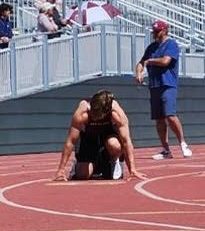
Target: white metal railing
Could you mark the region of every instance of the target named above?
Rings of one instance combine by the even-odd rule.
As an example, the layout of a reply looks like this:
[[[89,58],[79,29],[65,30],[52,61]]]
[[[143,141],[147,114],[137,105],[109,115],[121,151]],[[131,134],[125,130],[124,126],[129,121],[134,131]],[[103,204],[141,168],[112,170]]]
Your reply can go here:
[[[0,94],[6,97],[8,97],[10,95],[11,89],[10,79],[11,71],[10,73],[11,68],[10,63],[10,54],[9,49],[5,49],[1,51],[0,56],[0,68],[1,72],[0,83],[1,92]]]
[[[22,34],[30,32],[30,33],[37,30],[37,23],[38,9],[35,7],[20,7],[20,5],[17,9],[17,27],[20,33]]]
[[[38,41],[33,42],[31,34],[30,41],[25,45],[18,41],[19,38],[13,39],[10,44],[10,48],[4,50],[0,50],[0,66],[1,70],[0,87],[0,100],[18,97],[49,89],[55,87],[65,85],[92,78],[108,75],[121,75],[126,74],[133,75],[136,62],[138,62],[144,51],[147,39],[144,34],[129,33],[121,32],[118,25],[115,31],[106,29],[105,25],[101,25],[100,29],[92,32],[77,34],[77,27],[70,36],[66,34],[61,37],[48,40],[46,35],[41,35]],[[195,78],[204,78],[205,68],[205,54],[187,54],[184,47],[180,57],[180,74],[184,76],[189,76]],[[28,34],[26,38],[28,40]]]

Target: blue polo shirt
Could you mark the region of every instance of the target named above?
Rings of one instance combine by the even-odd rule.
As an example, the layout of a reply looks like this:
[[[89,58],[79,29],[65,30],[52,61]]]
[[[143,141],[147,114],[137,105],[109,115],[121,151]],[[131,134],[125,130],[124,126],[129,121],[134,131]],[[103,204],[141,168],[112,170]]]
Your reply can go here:
[[[149,87],[152,88],[166,86],[174,87],[177,88],[178,76],[178,69],[179,63],[178,65],[179,53],[179,48],[175,40],[168,38],[168,39],[161,43],[155,42],[151,43],[147,48],[141,61],[144,61],[150,58],[160,58],[166,56],[168,56],[172,58],[172,59],[169,65],[165,67],[161,67],[152,65],[147,65],[147,69],[149,78]]]
[[[12,38],[13,34],[12,31],[12,27],[10,21],[8,19],[0,18],[0,37],[5,37]],[[3,44],[0,44],[0,48],[5,48],[9,45],[7,43],[5,44],[1,43]]]

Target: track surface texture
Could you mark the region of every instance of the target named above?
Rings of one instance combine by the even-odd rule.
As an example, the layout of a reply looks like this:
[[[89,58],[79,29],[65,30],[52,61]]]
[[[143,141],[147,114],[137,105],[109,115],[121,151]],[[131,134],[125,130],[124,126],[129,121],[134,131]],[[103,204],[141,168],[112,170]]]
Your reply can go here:
[[[147,174],[148,179],[144,181],[137,179],[127,180],[127,169],[125,169],[125,179],[117,181],[96,180],[82,181],[56,182],[52,181],[60,159],[60,153],[53,153],[0,156],[0,231],[66,231],[70,230],[81,231],[99,230],[97,231],[130,230],[153,230],[185,230],[192,231],[205,230],[205,145],[192,145],[193,158],[183,158],[180,149],[174,146],[172,147],[173,159],[162,160],[158,161],[152,159],[151,156],[161,150],[157,147],[151,148],[141,148],[135,149],[135,157],[136,165],[138,170]]]

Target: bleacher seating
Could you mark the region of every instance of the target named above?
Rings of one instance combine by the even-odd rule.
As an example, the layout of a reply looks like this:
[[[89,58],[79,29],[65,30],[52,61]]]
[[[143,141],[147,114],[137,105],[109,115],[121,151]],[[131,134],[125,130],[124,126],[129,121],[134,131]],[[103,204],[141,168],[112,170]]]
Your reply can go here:
[[[191,50],[197,50],[201,49],[203,50],[205,46],[204,43],[205,32],[204,30],[205,26],[204,24],[205,14],[204,10],[205,6],[205,0],[198,1],[192,0],[187,1],[167,0],[118,0],[117,3],[120,8],[125,12],[124,16],[131,20],[143,25],[144,28],[149,27],[154,20],[159,18],[168,22],[170,26],[170,35],[178,40],[179,43],[188,47],[195,48]]]
[[[192,51],[199,50],[203,50],[205,46],[204,44],[205,32],[205,0],[137,0],[112,0],[113,4],[116,4],[123,12],[123,18],[121,18],[122,24],[127,25],[126,31],[130,31],[130,23],[126,24],[126,19],[137,24],[141,25],[144,30],[139,27],[139,31],[144,33],[146,28],[156,19],[160,18],[165,20],[169,23],[171,28],[170,33],[171,36],[177,39],[180,44],[184,46],[191,47]],[[22,33],[35,31],[38,11],[35,6],[35,0],[13,1],[15,0],[2,0],[13,5],[14,10],[13,21],[14,28]],[[77,4],[81,0],[65,0],[65,6],[68,8],[72,6]]]

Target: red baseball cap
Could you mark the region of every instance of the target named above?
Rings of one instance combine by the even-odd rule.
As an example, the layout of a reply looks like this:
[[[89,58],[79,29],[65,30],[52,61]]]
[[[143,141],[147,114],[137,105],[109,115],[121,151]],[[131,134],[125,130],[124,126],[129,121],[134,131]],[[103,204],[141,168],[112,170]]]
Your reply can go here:
[[[160,20],[156,20],[152,25],[152,28],[153,32],[158,32],[162,30],[167,30],[169,26],[166,22]]]

